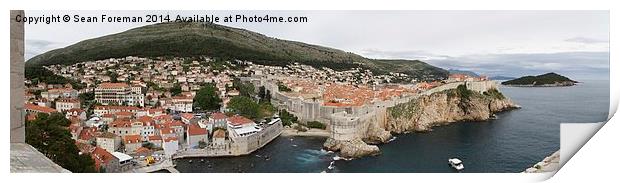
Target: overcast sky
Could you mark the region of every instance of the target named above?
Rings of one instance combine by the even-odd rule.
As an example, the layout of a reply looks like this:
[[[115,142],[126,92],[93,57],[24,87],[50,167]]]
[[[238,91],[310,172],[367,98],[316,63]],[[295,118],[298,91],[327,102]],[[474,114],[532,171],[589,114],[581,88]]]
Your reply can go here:
[[[213,14],[220,17],[238,14],[252,15],[295,16],[308,16],[309,23],[220,23],[226,25],[242,28],[261,33],[271,37],[298,41],[330,47],[352,52],[371,58],[419,59],[443,68],[469,70],[482,74],[491,75],[517,76],[550,72],[556,72],[577,79],[608,79],[609,65],[609,11],[603,11],[51,11],[26,11],[26,16],[37,16],[55,14],[65,15],[98,16],[105,14],[112,16],[143,16],[147,14],[194,15]],[[26,59],[50,50],[67,46],[83,40],[120,32],[147,24],[148,23],[53,23],[53,24],[26,25]]]

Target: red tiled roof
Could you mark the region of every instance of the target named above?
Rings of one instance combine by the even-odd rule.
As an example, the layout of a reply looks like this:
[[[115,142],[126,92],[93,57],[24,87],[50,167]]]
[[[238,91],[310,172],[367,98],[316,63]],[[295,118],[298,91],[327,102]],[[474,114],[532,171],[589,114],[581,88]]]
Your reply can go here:
[[[131,126],[131,122],[130,120],[122,119],[118,119],[116,120],[111,123],[110,124],[111,127],[129,127]]]
[[[211,118],[214,120],[219,120],[229,118],[223,113],[212,113],[210,117]]]
[[[227,119],[230,124],[234,126],[242,125],[245,124],[249,123],[253,123],[253,121],[249,119],[242,116],[236,115],[232,117],[230,117]]]
[[[101,162],[99,163],[105,164],[109,163],[113,158],[115,158],[111,153],[104,149],[99,147],[95,147],[94,151],[91,153],[91,157],[97,161],[98,160]]]
[[[92,139],[95,135],[95,132],[98,130],[95,128],[83,128],[78,137],[79,139],[84,140],[88,140]]]
[[[145,147],[141,147],[137,149],[136,148],[135,153],[145,153],[150,154],[152,151],[149,149]]]
[[[101,83],[99,86],[99,88],[120,88],[127,87],[129,86],[125,83]]]
[[[95,108],[95,110],[110,110],[127,111],[136,111],[140,109],[139,107],[133,106],[110,106],[96,105]]]
[[[208,130],[203,128],[200,128],[198,125],[194,124],[190,124],[188,127],[188,134],[189,136],[198,135],[204,135],[208,134]]]
[[[186,124],[181,121],[177,120],[173,120],[173,121],[168,122],[170,127],[177,127],[181,126],[179,127],[184,127]]]
[[[164,140],[165,142],[178,141],[178,138],[176,137],[169,137]]]
[[[125,111],[122,111],[115,113],[115,115],[120,116],[131,116],[134,114],[131,112]]]
[[[77,103],[81,102],[77,99],[67,98],[62,98],[57,101],[55,102],[60,103],[58,102],[63,103]]]
[[[213,138],[225,138],[225,132],[227,131],[220,129],[216,130],[213,134]]]
[[[154,121],[152,117],[146,116],[142,116],[138,118],[137,121],[141,122],[146,126],[151,126],[151,125]]]
[[[161,128],[160,131],[161,134],[171,134],[175,133],[174,129],[167,127],[163,127],[165,128]]]
[[[153,136],[148,136],[148,140],[151,141],[158,140],[162,140],[162,137],[158,135],[151,135]]]
[[[140,135],[125,135],[123,138],[123,142],[126,144],[139,143],[141,142],[140,139],[141,138]]]
[[[29,103],[26,103],[25,105],[25,109],[40,112],[50,114],[54,112],[56,112],[56,110],[52,108],[48,107],[41,106]]]
[[[183,113],[182,112],[181,117],[184,118],[188,120],[194,118],[194,115],[190,113]]]

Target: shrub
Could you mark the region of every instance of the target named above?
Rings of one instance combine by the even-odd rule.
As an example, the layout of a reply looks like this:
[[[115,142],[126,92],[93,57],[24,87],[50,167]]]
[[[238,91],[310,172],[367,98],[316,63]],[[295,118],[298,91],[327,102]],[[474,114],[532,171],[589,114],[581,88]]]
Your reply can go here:
[[[307,127],[311,128],[324,129],[322,130],[326,129],[326,125],[320,122],[316,121],[309,121],[311,122],[307,122],[306,125]]]

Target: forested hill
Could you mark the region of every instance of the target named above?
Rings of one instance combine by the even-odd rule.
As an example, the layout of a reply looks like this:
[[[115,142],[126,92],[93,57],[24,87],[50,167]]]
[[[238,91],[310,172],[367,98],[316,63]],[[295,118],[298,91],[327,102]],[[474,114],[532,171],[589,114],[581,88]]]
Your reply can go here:
[[[64,48],[56,49],[36,56],[27,61],[26,66],[35,66],[61,64],[65,65],[88,61],[112,58],[120,58],[128,56],[151,57],[169,56],[174,57],[189,57],[204,56],[228,59],[236,59],[252,61],[258,64],[269,65],[285,65],[296,62],[317,67],[325,67],[340,70],[356,67],[360,67],[380,73],[395,72],[405,73],[420,79],[439,79],[447,77],[448,71],[416,60],[385,60],[369,59],[353,53],[326,47],[268,37],[252,31],[213,24],[193,23],[161,23],[135,28],[119,33],[82,41]]]
[[[511,80],[503,82],[501,83],[504,85],[511,85],[534,86],[571,86],[578,82],[574,81],[564,76],[551,72],[552,73],[548,73],[536,76],[526,76]]]

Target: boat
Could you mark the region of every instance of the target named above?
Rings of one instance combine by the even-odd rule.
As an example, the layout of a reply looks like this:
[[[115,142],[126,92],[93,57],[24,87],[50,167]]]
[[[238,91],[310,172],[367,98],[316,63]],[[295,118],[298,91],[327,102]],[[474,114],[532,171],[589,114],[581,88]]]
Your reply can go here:
[[[457,158],[451,158],[447,160],[449,161],[448,162],[450,166],[458,171],[460,171],[464,169],[464,166],[462,160],[461,160]]]
[[[192,163],[192,160],[187,161],[190,163]]]
[[[333,170],[335,167],[334,163],[335,165],[335,161],[331,161],[329,166],[328,167],[329,170]]]

